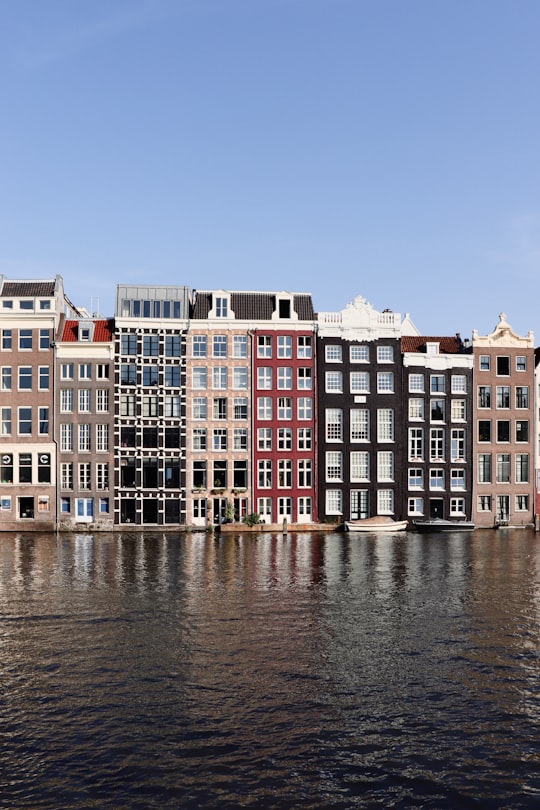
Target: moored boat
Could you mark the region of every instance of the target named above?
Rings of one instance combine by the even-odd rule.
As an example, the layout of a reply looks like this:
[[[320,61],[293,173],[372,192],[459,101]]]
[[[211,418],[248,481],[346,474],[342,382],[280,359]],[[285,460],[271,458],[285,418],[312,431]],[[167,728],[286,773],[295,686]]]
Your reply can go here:
[[[408,520],[397,521],[389,516],[376,516],[374,517],[356,520],[345,521],[344,525],[346,532],[392,532],[403,531],[407,529],[408,524]]]
[[[432,519],[413,521],[413,527],[419,531],[442,532],[472,531],[475,527],[473,521],[461,520],[451,520],[439,518],[434,518]]]

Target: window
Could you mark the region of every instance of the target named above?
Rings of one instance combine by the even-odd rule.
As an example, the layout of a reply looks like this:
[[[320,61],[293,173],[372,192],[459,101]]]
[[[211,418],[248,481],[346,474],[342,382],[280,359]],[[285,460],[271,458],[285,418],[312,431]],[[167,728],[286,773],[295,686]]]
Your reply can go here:
[[[104,452],[109,451],[109,424],[96,424],[96,450],[99,452]]]
[[[507,356],[497,356],[496,361],[497,376],[510,376],[510,358]]]
[[[226,390],[228,383],[228,371],[227,367],[223,366],[217,366],[212,369],[212,385],[213,389],[220,390]]]
[[[133,361],[132,363],[125,363],[121,364],[120,369],[120,380],[121,384],[126,385],[136,385],[137,379],[137,369],[136,365]]]
[[[6,436],[11,435],[12,431],[12,411],[11,407],[2,407],[0,410],[1,419],[0,428],[0,435]]]
[[[299,336],[297,346],[297,357],[300,359],[310,359],[312,356],[312,336]]]
[[[425,388],[424,385],[424,375],[416,373],[409,373],[409,392],[424,392]]]
[[[491,408],[491,386],[489,385],[478,386],[478,408]]]
[[[408,473],[408,485],[409,489],[423,489],[424,485],[423,468],[409,468]]]
[[[297,449],[301,451],[312,450],[312,428],[298,428],[297,433]]]
[[[213,357],[218,358],[223,358],[227,357],[227,335],[213,335]]]
[[[326,345],[325,350],[325,358],[326,362],[342,362],[342,349],[341,345],[334,345]]]
[[[164,385],[167,387],[174,387],[179,388],[181,385],[181,370],[180,366],[176,365],[166,365],[164,371]]]
[[[529,386],[516,386],[515,391],[515,404],[516,408],[521,409],[525,409],[529,407]]]
[[[193,484],[194,488],[202,489],[207,487],[207,460],[200,460],[198,461],[194,461],[192,470]]]
[[[213,487],[218,488],[226,488],[228,484],[227,481],[227,460],[217,460],[213,462]]]
[[[299,390],[312,390],[312,369],[308,367],[302,367],[298,368],[297,375],[297,386]]]
[[[467,381],[465,375],[451,375],[451,392],[454,394],[462,394],[466,393],[467,389]]]
[[[278,459],[278,488],[292,488],[292,459]]]
[[[366,409],[350,409],[350,437],[351,441],[369,441],[369,424],[369,411]]]
[[[74,363],[67,363],[65,364],[61,364],[61,376],[60,374],[62,380],[74,380]]]
[[[29,453],[19,453],[19,483],[32,483],[32,455]]]
[[[107,490],[109,487],[109,464],[105,462],[101,462],[96,464],[96,486],[97,490]]]
[[[220,297],[216,296],[215,301],[215,312],[217,318],[224,318],[228,316],[228,299],[224,297]]]
[[[424,509],[423,498],[419,497],[414,498],[408,498],[408,515],[423,515]]]
[[[91,406],[91,393],[90,389],[79,389],[78,394],[78,412],[90,412]]]
[[[257,341],[257,356],[260,358],[272,358],[272,336],[268,335],[259,335]]]
[[[233,463],[233,487],[236,489],[246,489],[248,484],[248,465],[247,460],[235,460]]]
[[[207,401],[206,397],[195,397],[192,402],[193,414],[193,420],[207,420]]]
[[[510,386],[496,386],[496,408],[510,408]]]
[[[529,424],[528,420],[516,420],[516,442],[529,442]]]
[[[71,452],[73,449],[73,425],[64,423],[60,425],[60,450],[64,452]]]
[[[2,344],[1,348],[5,351],[10,351],[12,348],[12,329],[2,329]]]
[[[298,462],[298,488],[308,488],[312,487],[313,483],[312,476],[312,461],[308,459],[300,459]]]
[[[272,419],[272,397],[257,397],[257,416],[259,420],[268,420]]]
[[[99,501],[99,513],[102,514],[108,514],[109,512],[109,498],[100,498]]]
[[[521,372],[522,372],[526,371],[527,367],[527,360],[526,356],[517,356],[516,359],[516,371]]]
[[[410,461],[419,460],[423,460],[424,451],[423,442],[423,428],[411,428],[409,431],[409,439],[408,456]]]
[[[233,339],[233,358],[247,358],[248,354],[248,348],[247,335],[234,335],[232,341]]]
[[[455,422],[456,421],[461,421],[461,422],[466,420],[466,405],[465,400],[457,399],[453,399],[451,402],[451,420]]]
[[[79,365],[79,380],[91,380],[91,364],[85,363]]]
[[[492,459],[491,454],[478,454],[478,483],[492,483]]]
[[[194,428],[192,432],[192,447],[194,451],[207,451],[207,428]]]
[[[441,399],[430,399],[430,413],[432,422],[439,422],[445,420],[445,401]]]
[[[308,420],[312,419],[313,412],[312,405],[312,397],[299,397],[297,403],[297,412],[299,420]]]
[[[460,497],[461,498],[450,498],[450,514],[454,516],[465,516],[465,499]]]
[[[393,362],[394,358],[394,351],[392,346],[377,346],[377,363],[384,363]]]
[[[293,380],[293,371],[291,367],[278,367],[277,372],[277,385],[278,389],[284,389],[291,390],[293,386],[292,382]]]
[[[431,393],[445,393],[445,379],[444,375],[431,375],[430,382],[430,387]]]
[[[369,451],[352,451],[350,454],[350,480],[353,482],[365,482],[369,481]]]
[[[263,488],[272,488],[272,461],[269,459],[258,459],[258,487],[262,489]]]
[[[491,442],[491,420],[479,420],[478,425],[478,442]]]
[[[257,449],[260,451],[268,451],[272,450],[272,428],[258,428],[257,435]]]
[[[165,340],[165,357],[181,357],[181,339],[179,335],[166,335]]]
[[[480,370],[490,371],[490,356],[488,355],[480,355],[479,360],[479,366]]]
[[[134,334],[121,334],[121,355],[137,355],[137,336]]]
[[[377,491],[377,510],[379,515],[390,514],[394,514],[394,494],[392,490],[387,489],[383,489]]]
[[[424,420],[424,399],[420,398],[409,398],[409,420]]]
[[[32,343],[33,345],[32,336],[32,329],[19,329],[19,350],[32,350]]]
[[[21,407],[18,411],[18,435],[30,435],[32,432],[32,407]]]
[[[465,461],[465,429],[451,429],[451,460],[455,462]]]
[[[496,477],[497,482],[502,483],[506,483],[510,482],[510,454],[506,453],[501,454],[497,454],[497,458],[496,462],[497,466]]]
[[[335,409],[326,409],[325,413],[326,425],[326,440],[329,442],[341,442],[343,439],[343,413],[341,409]]]
[[[529,482],[529,454],[516,454],[515,459],[516,475],[515,479],[516,483],[525,483]]]
[[[19,366],[18,373],[18,390],[32,390],[32,367]]]
[[[430,477],[430,490],[444,490],[444,470],[432,468],[429,473]]]
[[[380,393],[390,393],[394,391],[394,376],[393,372],[377,372],[377,391]]]
[[[259,367],[257,370],[257,388],[260,390],[272,390],[272,367]]]
[[[227,428],[214,428],[213,431],[213,440],[212,449],[215,451],[227,451]]]
[[[227,397],[218,397],[213,399],[213,405],[212,418],[215,420],[227,420]]]
[[[492,507],[492,497],[489,495],[478,495],[477,507],[479,512],[491,511]]]
[[[192,385],[193,389],[198,390],[203,390],[207,388],[207,367],[194,367],[192,371]]]
[[[343,472],[342,453],[339,451],[326,451],[326,481],[343,481]]]
[[[350,373],[350,389],[351,393],[369,393],[370,389],[369,372],[356,372],[354,371]]]
[[[101,413],[109,411],[109,393],[108,389],[97,389],[96,394],[96,411]]]
[[[39,329],[39,350],[48,350],[50,347],[50,329]]]
[[[248,416],[248,399],[245,397],[235,397],[233,400],[233,420],[247,420]]]
[[[394,481],[394,455],[392,451],[377,451],[377,481]]]
[[[343,513],[342,500],[342,491],[334,489],[326,489],[326,513],[329,515],[333,514],[337,515],[341,515]]]
[[[248,444],[247,440],[248,436],[247,428],[233,428],[233,449],[236,451],[240,451],[247,450]]]
[[[127,395],[120,395],[120,415],[123,416],[132,416],[132,417],[136,415],[136,404],[135,395],[131,394]]]
[[[452,469],[450,473],[450,490],[465,490],[465,471],[462,467],[457,469]]]
[[[510,442],[510,420],[497,420],[497,442]]]
[[[444,460],[444,430],[439,428],[434,428],[430,430],[430,461],[439,461]]]
[[[377,409],[377,440],[380,442],[385,442],[394,441],[394,413],[393,409]]]
[[[0,383],[2,391],[12,391],[12,367],[3,367],[1,370],[1,381]]]
[[[516,511],[528,511],[529,507],[529,496],[525,494],[518,494],[515,499]]]
[[[78,466],[78,482],[80,490],[91,490],[91,463],[80,463]]]
[[[369,362],[369,347],[362,345],[351,345],[349,353],[350,362],[362,362],[366,363]]]
[[[278,428],[278,450],[285,451],[292,450],[292,428]]]
[[[286,335],[279,335],[277,341],[277,354],[278,358],[292,358],[292,336]]]
[[[73,463],[69,462],[70,463],[61,463],[60,468],[60,485],[62,490],[73,490]]]
[[[152,387],[156,387],[159,383],[159,370],[158,366],[154,365],[143,365],[143,373],[142,382],[143,386]]]
[[[233,367],[233,388],[237,390],[247,390],[248,386],[248,371],[247,367]]]
[[[280,420],[288,420],[292,419],[292,397],[279,397],[277,403],[277,418]]]
[[[91,430],[89,424],[78,424],[78,447],[79,451],[90,451],[91,447]]]
[[[38,384],[39,390],[46,391],[44,390],[49,390],[50,384],[50,371],[48,366],[40,366],[38,369]]]
[[[48,435],[49,431],[49,407],[45,406],[40,406],[38,409],[38,435]]]
[[[207,335],[193,335],[192,340],[192,357],[207,358]]]
[[[159,335],[143,335],[143,356],[148,357],[155,357],[159,356]]]

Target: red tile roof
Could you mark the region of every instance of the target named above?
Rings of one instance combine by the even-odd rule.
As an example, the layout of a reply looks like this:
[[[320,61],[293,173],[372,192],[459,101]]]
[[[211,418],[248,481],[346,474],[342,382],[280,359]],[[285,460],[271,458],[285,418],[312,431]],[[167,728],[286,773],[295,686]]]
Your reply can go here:
[[[426,353],[426,343],[439,343],[439,352],[442,354],[458,354],[464,352],[464,347],[460,338],[456,336],[449,337],[447,336],[438,337],[418,336],[403,336],[401,340],[402,352],[411,352]]]
[[[95,343],[112,341],[113,337],[114,323],[113,319],[106,319],[104,320],[94,320],[94,329],[93,342]],[[61,338],[61,342],[78,342],[78,328],[81,320],[66,320]]]

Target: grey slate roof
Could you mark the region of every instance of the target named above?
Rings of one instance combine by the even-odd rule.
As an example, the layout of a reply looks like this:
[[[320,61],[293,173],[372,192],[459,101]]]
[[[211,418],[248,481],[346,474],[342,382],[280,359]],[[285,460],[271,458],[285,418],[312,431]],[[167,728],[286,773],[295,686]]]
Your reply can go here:
[[[55,293],[55,280],[49,281],[6,281],[3,285],[0,294],[1,297],[52,297]]]
[[[256,292],[230,292],[230,306],[235,315],[236,320],[271,320],[277,305],[278,293]],[[293,308],[301,321],[315,320],[315,316],[311,294],[293,294]],[[212,292],[202,291],[195,291],[195,301],[192,314],[192,319],[207,319],[212,305]]]

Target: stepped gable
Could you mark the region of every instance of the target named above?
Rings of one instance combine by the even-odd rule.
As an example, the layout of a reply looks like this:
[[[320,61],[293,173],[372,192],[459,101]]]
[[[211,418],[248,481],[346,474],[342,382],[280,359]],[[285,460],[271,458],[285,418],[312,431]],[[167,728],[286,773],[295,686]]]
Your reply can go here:
[[[93,343],[106,342],[111,342],[114,328],[114,319],[93,320],[94,326]],[[81,322],[80,320],[66,320],[61,337],[61,342],[78,342],[78,328]]]
[[[439,343],[439,354],[457,354],[462,353],[464,348],[461,339],[456,336],[428,337],[427,336],[403,336],[401,340],[402,352],[426,353],[426,344],[431,343]]]
[[[0,294],[1,297],[52,297],[55,293],[55,280],[50,281],[6,281],[3,285]]]

